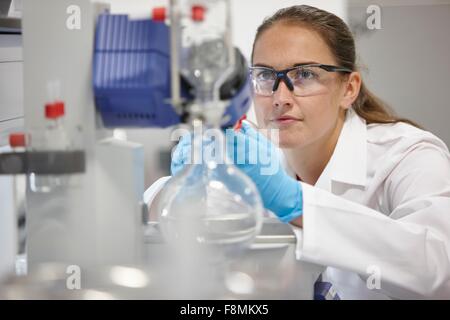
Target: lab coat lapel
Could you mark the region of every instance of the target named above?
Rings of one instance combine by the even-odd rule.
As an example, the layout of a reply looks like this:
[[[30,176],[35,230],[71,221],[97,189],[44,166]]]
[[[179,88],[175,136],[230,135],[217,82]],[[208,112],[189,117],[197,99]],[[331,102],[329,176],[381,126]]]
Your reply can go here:
[[[339,187],[339,183],[344,183],[348,185],[352,185],[365,186],[367,175],[367,130],[365,120],[361,118],[350,108],[347,112],[346,119],[335,149],[331,158],[314,187],[317,187],[332,192],[334,188]]]

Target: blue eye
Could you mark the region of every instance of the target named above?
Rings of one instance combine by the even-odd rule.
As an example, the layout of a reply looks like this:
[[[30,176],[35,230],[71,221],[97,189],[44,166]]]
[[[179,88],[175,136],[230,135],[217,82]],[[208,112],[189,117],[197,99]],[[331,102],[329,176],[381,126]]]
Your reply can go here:
[[[257,70],[259,71],[255,71],[256,78],[259,80],[273,80],[274,78],[274,72],[270,70]]]
[[[300,68],[293,71],[292,78],[296,80],[308,80],[315,79],[317,76],[318,75],[311,70],[302,68]]]

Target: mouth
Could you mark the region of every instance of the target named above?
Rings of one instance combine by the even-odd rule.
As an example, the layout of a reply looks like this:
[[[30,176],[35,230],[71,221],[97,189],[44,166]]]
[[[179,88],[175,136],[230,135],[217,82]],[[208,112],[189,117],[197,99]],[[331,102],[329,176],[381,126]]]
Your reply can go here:
[[[282,116],[275,118],[270,121],[273,122],[277,124],[278,125],[288,125],[297,122],[303,121],[304,120],[291,116]]]

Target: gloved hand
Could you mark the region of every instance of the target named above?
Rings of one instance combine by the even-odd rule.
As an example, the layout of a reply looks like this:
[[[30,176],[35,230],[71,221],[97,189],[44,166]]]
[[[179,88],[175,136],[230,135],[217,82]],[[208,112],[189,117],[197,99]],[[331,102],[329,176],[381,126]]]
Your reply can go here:
[[[257,187],[261,196],[265,207],[277,215],[282,222],[289,222],[302,215],[303,204],[301,184],[287,174],[282,167],[277,148],[262,134],[258,132],[244,121],[240,131],[227,130],[226,139],[227,154],[237,167],[251,178]],[[184,165],[190,161],[191,145],[191,137],[187,135],[182,138],[172,156],[171,171],[173,176],[183,169]]]

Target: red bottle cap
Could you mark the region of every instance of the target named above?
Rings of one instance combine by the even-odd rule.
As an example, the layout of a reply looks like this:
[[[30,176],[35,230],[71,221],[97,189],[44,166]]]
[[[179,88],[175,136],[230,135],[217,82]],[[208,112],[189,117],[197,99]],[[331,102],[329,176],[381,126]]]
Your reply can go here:
[[[49,119],[55,119],[60,117],[64,115],[65,113],[64,102],[58,101],[57,102],[45,104],[45,117]]]
[[[152,11],[152,18],[154,21],[163,22],[166,20],[166,8],[164,7],[154,7]]]
[[[25,147],[26,145],[26,135],[23,133],[13,133],[9,135],[9,143],[11,147]]]
[[[205,9],[204,6],[199,5],[195,5],[193,6],[192,7],[192,20],[195,21],[200,22],[204,20]]]

